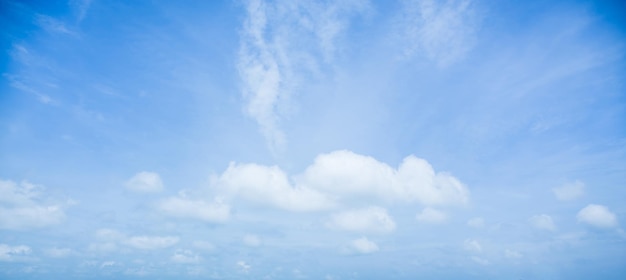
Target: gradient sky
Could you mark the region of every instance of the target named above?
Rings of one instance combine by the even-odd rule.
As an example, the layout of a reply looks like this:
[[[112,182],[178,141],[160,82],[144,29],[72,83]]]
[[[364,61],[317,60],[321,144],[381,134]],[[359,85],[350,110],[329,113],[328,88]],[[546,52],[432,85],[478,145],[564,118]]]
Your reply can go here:
[[[0,2],[1,47],[0,118],[0,279],[615,279],[626,279],[626,8],[620,1],[565,1],[403,0],[274,1],[266,0],[202,1],[8,1]]]

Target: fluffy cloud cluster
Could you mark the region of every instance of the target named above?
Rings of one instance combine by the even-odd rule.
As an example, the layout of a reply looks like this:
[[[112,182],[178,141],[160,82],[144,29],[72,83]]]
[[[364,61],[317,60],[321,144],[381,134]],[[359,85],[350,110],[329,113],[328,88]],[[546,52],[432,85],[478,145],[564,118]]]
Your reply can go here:
[[[371,207],[348,211],[343,212],[333,215],[327,225],[329,227],[333,229],[361,232],[388,233],[394,231],[396,227],[396,225],[392,218],[388,215],[386,209],[379,207]]]
[[[126,187],[131,190],[136,192],[151,193],[159,192],[163,190],[163,184],[159,174],[152,172],[147,172],[143,171],[145,172],[140,172],[136,174],[128,180],[125,184]]]
[[[328,209],[348,200],[376,202],[400,202],[409,203],[416,202],[426,205],[438,205],[465,204],[469,199],[469,191],[459,180],[447,173],[436,172],[428,162],[413,156],[406,157],[397,169],[370,157],[344,150],[318,155],[313,163],[302,174],[294,175],[291,181],[286,173],[278,167],[253,164],[239,164],[231,163],[227,170],[213,180],[214,187],[222,194],[229,197],[237,197],[256,202],[268,204],[280,208],[293,211],[312,211]]]
[[[46,203],[42,197],[43,192],[43,188],[27,182],[16,183],[12,181],[8,181],[0,180],[0,229],[23,229],[43,227],[57,224],[63,220],[65,216],[62,205],[50,203]]]
[[[316,190],[303,186],[293,186],[290,182],[285,172],[276,166],[266,166],[254,164],[237,164],[231,163],[227,170],[219,177],[215,183],[221,192],[228,196],[236,196],[251,201],[267,204],[290,211],[311,211],[327,209],[334,205],[330,198]]]
[[[606,206],[593,204],[590,204],[578,212],[577,217],[578,221],[598,228],[611,228],[617,226],[618,222],[615,214],[609,210]]]

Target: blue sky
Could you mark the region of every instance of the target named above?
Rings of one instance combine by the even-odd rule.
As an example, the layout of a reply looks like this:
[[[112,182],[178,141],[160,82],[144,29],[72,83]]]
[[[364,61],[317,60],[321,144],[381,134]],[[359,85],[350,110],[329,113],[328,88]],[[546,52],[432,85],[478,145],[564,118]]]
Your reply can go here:
[[[3,1],[0,5],[1,44],[0,121],[0,279],[462,279],[623,279],[626,275],[626,57],[626,8],[620,1],[483,1],[479,0],[415,1],[340,0],[336,1],[120,1],[76,0],[68,1]]]

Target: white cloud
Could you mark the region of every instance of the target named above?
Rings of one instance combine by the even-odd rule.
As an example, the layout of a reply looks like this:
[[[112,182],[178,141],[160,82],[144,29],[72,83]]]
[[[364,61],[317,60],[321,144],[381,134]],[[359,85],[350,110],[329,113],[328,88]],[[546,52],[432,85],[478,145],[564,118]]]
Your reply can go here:
[[[124,240],[125,244],[138,249],[147,250],[163,249],[164,248],[170,247],[178,243],[179,239],[178,237],[170,236],[134,236]]]
[[[199,255],[195,254],[191,251],[187,250],[177,250],[170,258],[171,261],[176,263],[180,263],[191,264],[200,262],[201,259]]]
[[[416,216],[417,221],[425,223],[435,224],[439,224],[444,223],[447,219],[447,215],[443,212],[429,207],[424,209],[419,213]]]
[[[444,67],[463,58],[468,51],[472,48],[476,40],[476,30],[478,29],[479,21],[471,0],[446,0],[442,1],[430,0],[403,0],[402,5],[402,14],[398,24],[398,34],[404,48],[405,56],[410,57],[416,54],[422,54],[434,62],[440,67]]]
[[[377,244],[369,240],[365,237],[361,237],[352,241],[350,244],[351,249],[352,249],[358,253],[363,254],[368,254],[373,253],[379,251],[379,248]]]
[[[49,203],[44,202],[42,197],[43,191],[43,187],[34,185],[25,181],[18,184],[12,181],[0,180],[0,229],[23,229],[44,227],[60,223],[65,217],[62,205]]]
[[[313,164],[307,167],[303,173],[293,176],[291,181],[283,170],[276,166],[267,166],[255,164],[240,164],[232,163],[220,176],[214,176],[212,183],[219,194],[229,198],[235,197],[292,211],[316,211],[330,209],[344,202],[349,202],[357,200],[364,202],[401,202],[408,203],[417,202],[427,205],[440,205],[465,204],[469,199],[469,192],[466,187],[450,174],[435,171],[425,160],[410,156],[406,157],[397,169],[370,157],[361,155],[345,150],[341,150],[317,156]]]
[[[207,202],[200,200],[192,200],[180,197],[170,197],[160,202],[158,208],[162,211],[172,216],[186,218],[198,219],[207,222],[222,223],[228,221],[230,218],[230,206],[219,199],[216,199],[212,202]]]
[[[21,245],[17,246],[13,246],[5,244],[0,244],[0,261],[13,261],[18,260],[30,254],[31,252],[31,248],[27,246]]]
[[[395,230],[396,225],[392,218],[387,213],[386,209],[379,207],[370,207],[361,209],[347,211],[332,215],[330,220],[327,225],[330,228],[341,230],[363,232],[386,233],[391,232]]]
[[[125,183],[125,186],[129,189],[136,192],[148,193],[152,193],[159,192],[163,190],[163,184],[161,179],[158,173],[151,172],[147,172],[143,171],[136,174]]]
[[[512,250],[507,249],[504,253],[506,258],[513,259],[518,259],[523,257],[523,256],[520,252]]]
[[[261,241],[259,237],[255,235],[249,234],[248,234],[243,237],[243,243],[248,246],[253,247],[257,247],[261,245]]]
[[[275,166],[270,167],[256,164],[237,164],[231,163],[226,171],[214,182],[220,190],[229,196],[234,196],[241,197],[247,200],[270,205],[283,209],[293,211],[313,211],[327,209],[333,207],[333,202],[325,195],[315,190],[300,186],[292,186],[289,181],[286,174],[279,168]]]
[[[579,181],[575,181],[575,182],[567,184],[557,188],[553,188],[552,190],[557,199],[564,201],[569,200],[573,200],[580,197],[584,195],[584,190],[585,184]]]
[[[470,239],[466,239],[463,244],[463,248],[468,251],[475,252],[473,253],[478,253],[482,252],[482,247],[478,241],[476,240]]]
[[[340,150],[317,156],[313,164],[306,169],[305,173],[295,178],[298,184],[339,196],[359,197],[373,197],[393,201],[402,201],[409,202],[416,201],[426,205],[449,204],[463,204],[467,202],[469,194],[465,186],[452,176],[443,172],[436,173],[427,161],[411,155],[405,158],[397,169],[368,156],[361,155],[345,150]]]
[[[610,211],[607,207],[602,205],[590,204],[578,212],[577,217],[578,221],[599,228],[611,228],[617,226],[618,222],[615,214]]]
[[[532,226],[538,229],[551,231],[555,231],[556,227],[552,219],[549,215],[543,214],[540,215],[536,215],[530,218],[529,221]]]
[[[282,150],[286,142],[285,135],[279,127],[283,109],[301,79],[300,72],[315,71],[318,67],[319,56],[329,63],[335,50],[335,39],[346,27],[348,17],[365,9],[367,1],[337,1],[327,2],[305,1],[276,1],[251,0],[246,3],[247,18],[244,23],[241,35],[238,65],[239,74],[243,82],[242,89],[246,101],[245,110],[257,123],[270,148],[274,152]]]
[[[468,219],[467,225],[471,227],[478,228],[482,228],[485,226],[485,222],[483,218],[477,217],[478,218],[473,218],[469,220]]]

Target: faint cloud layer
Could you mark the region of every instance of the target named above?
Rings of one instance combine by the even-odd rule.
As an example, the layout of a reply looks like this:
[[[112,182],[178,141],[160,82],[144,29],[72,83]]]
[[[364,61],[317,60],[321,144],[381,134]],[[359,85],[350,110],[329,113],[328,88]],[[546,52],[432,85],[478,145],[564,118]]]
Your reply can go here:
[[[439,224],[443,223],[447,220],[447,216],[446,213],[429,207],[425,208],[421,212],[416,215],[416,220],[422,223],[435,224]]]
[[[65,217],[62,204],[57,203],[47,202],[44,196],[44,188],[25,181],[18,184],[12,181],[8,181],[0,180],[0,228],[5,229],[24,229],[44,227],[60,223]]]
[[[370,207],[361,209],[346,211],[333,215],[327,225],[329,228],[341,230],[362,232],[385,233],[389,233],[395,230],[396,225],[392,218],[388,214],[386,209],[379,207]]]
[[[399,21],[397,33],[401,39],[405,57],[424,56],[440,67],[444,67],[463,58],[476,42],[476,34],[480,21],[475,11],[471,0],[448,0],[444,1],[424,0],[403,0],[402,5],[402,13]]]
[[[365,10],[367,6],[367,1],[339,1],[329,2],[303,1],[276,1],[251,0],[245,2],[247,15],[241,34],[238,62],[239,74],[242,80],[242,89],[245,102],[245,111],[256,121],[272,152],[277,153],[284,149],[286,138],[280,127],[280,121],[284,112],[288,110],[288,102],[306,72],[316,72],[322,61],[331,62],[335,49],[335,39],[348,27],[348,18]]]
[[[136,192],[151,193],[159,192],[163,190],[163,184],[161,179],[158,173],[151,172],[147,172],[143,171],[145,172],[140,172],[136,174],[125,183],[125,186],[129,189]]]
[[[567,184],[557,188],[552,189],[553,192],[557,199],[563,201],[573,200],[583,196],[584,194],[584,188],[585,186],[583,182],[579,181],[575,181],[575,182]]]
[[[529,221],[533,227],[543,230],[553,231],[557,230],[555,225],[552,218],[548,215],[544,214],[540,214],[542,215],[537,215],[530,218]]]
[[[30,254],[31,252],[31,248],[27,246],[21,245],[17,246],[13,246],[5,244],[0,244],[0,261],[12,261],[19,260],[25,256]]]
[[[368,254],[373,253],[379,251],[379,247],[378,246],[375,242],[371,241],[365,237],[361,237],[352,241],[350,244],[350,249],[357,253],[362,254]]]

